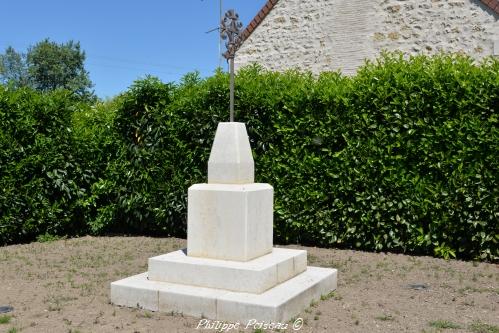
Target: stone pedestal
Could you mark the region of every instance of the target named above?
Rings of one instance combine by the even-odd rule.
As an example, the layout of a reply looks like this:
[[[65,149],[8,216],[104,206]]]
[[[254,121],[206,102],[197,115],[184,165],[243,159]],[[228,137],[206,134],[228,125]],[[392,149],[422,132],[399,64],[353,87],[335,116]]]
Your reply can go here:
[[[193,316],[225,321],[246,322],[251,319],[276,323],[284,323],[298,314],[314,300],[319,300],[320,296],[336,289],[337,273],[335,269],[308,267],[306,251],[289,249],[273,248],[273,189],[271,185],[254,183],[254,164],[245,125],[241,123],[219,123],[208,165],[208,183],[192,185],[188,191],[188,248],[148,259],[148,272],[111,283],[111,302],[117,305],[142,308],[154,311],[175,312]]]
[[[190,256],[240,261],[246,261],[270,253],[273,245],[273,188],[267,184],[197,184],[190,187],[188,193],[188,255]]]

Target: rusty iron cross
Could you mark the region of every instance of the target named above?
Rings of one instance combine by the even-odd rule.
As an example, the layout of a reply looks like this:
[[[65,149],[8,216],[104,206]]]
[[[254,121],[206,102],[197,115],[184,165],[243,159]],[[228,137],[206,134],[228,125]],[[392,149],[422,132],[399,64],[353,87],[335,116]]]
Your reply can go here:
[[[243,25],[239,20],[239,15],[232,9],[227,11],[221,21],[220,26],[220,34],[222,39],[226,40],[226,44],[227,51],[223,55],[229,63],[230,79],[230,122],[234,122],[234,62],[235,54],[241,44],[242,40],[241,34]]]

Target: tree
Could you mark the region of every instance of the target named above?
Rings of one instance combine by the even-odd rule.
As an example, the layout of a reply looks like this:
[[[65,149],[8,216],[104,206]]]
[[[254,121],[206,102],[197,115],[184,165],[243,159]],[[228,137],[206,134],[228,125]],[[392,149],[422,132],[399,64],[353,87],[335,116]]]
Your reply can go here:
[[[0,54],[0,82],[11,85],[17,88],[30,85],[30,81],[28,71],[26,60],[26,55],[16,52],[15,49],[9,46],[6,50],[4,54]]]
[[[66,43],[58,44],[46,39],[33,46],[28,49],[27,60],[29,75],[33,82],[33,86],[37,89],[43,91],[49,91],[61,88],[72,91],[82,97],[93,96],[93,91],[89,90],[94,86],[89,78],[89,73],[84,69],[85,52],[81,50],[79,42],[70,41]]]
[[[58,89],[66,89],[72,91],[78,96],[84,98],[94,98],[94,94],[91,89],[93,85],[89,77],[89,73],[84,69],[85,52],[81,50],[79,42],[70,41],[66,43],[58,44],[48,39],[46,39],[28,48],[27,54],[18,53],[15,49],[9,46],[6,50],[4,54],[0,54],[0,83],[11,85],[16,88],[25,87],[27,86],[42,91],[50,91]]]

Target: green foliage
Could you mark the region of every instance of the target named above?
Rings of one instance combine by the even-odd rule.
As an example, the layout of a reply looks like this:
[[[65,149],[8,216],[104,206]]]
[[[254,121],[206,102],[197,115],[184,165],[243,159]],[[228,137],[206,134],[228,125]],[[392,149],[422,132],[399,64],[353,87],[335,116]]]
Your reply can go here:
[[[95,98],[91,89],[93,85],[89,78],[89,73],[84,69],[85,56],[85,52],[81,50],[79,42],[70,41],[66,43],[58,44],[48,39],[46,39],[38,43],[28,49],[27,54],[21,54],[17,52],[10,46],[6,49],[5,54],[0,54],[0,82],[15,88],[30,87],[44,92],[51,91],[58,89],[64,89],[73,92],[79,99],[94,100]]]
[[[27,55],[27,60],[29,73],[34,83],[35,88],[42,91],[51,91],[62,88],[73,92],[80,97],[90,97],[93,93],[89,90],[92,86],[88,72],[84,69],[85,53],[81,50],[79,42],[70,41],[66,43],[58,44],[47,39],[45,39],[29,49]]]
[[[472,258],[496,261],[499,257],[499,138],[497,109],[499,102],[499,60],[489,59],[478,65],[465,56],[442,55],[429,58],[422,56],[406,59],[397,55],[383,55],[378,61],[366,64],[355,77],[345,77],[337,73],[325,73],[318,77],[298,72],[274,73],[251,67],[241,70],[236,79],[236,120],[246,122],[256,164],[256,181],[273,184],[275,191],[274,235],[276,242],[434,255],[446,258]],[[228,75],[217,71],[212,77],[202,79],[195,73],[189,74],[177,85],[165,84],[151,77],[138,81],[126,92],[112,101],[90,105],[65,99],[64,93],[39,94],[26,90],[0,92],[0,159],[0,210],[0,243],[32,239],[40,234],[60,235],[84,233],[132,233],[185,236],[187,189],[192,184],[206,181],[207,162],[217,123],[228,119]]]
[[[158,79],[149,77],[136,83],[125,93],[121,96],[112,125],[115,130],[114,139],[117,143],[113,158],[109,160],[102,177],[92,185],[92,192],[87,204],[97,209],[95,218],[89,221],[91,229],[94,233],[111,232],[174,235],[181,235],[185,233],[185,190],[188,180],[183,180],[180,186],[176,183],[175,172],[178,152],[170,141],[175,139],[177,127],[171,127],[168,114],[164,110],[171,101],[173,85],[161,83]]]
[[[26,55],[18,53],[10,46],[5,50],[5,54],[0,54],[0,82],[7,84],[15,88],[24,87],[29,85],[29,78],[27,66],[26,61]]]
[[[56,241],[62,239],[66,238],[65,237],[61,237],[56,235],[52,235],[47,233],[46,234],[40,235],[37,236],[36,240],[41,243],[47,243]]]
[[[469,330],[472,332],[477,333],[499,333],[499,327],[494,325],[490,325],[479,321],[475,321],[469,326]]]
[[[9,315],[0,315],[0,324],[7,324],[11,321],[12,317]]]
[[[40,94],[25,88],[12,91],[0,85],[0,243],[8,243],[28,239],[33,239],[38,235],[48,233],[55,235],[60,234],[77,234],[86,230],[83,220],[78,221],[79,212],[76,199],[85,195],[84,190],[78,183],[82,176],[79,166],[74,163],[71,115],[76,106],[67,92],[59,91],[48,94]]]
[[[97,209],[103,205],[97,199],[96,194],[103,183],[107,182],[103,179],[106,169],[110,163],[114,163],[119,159],[118,150],[120,144],[113,124],[120,97],[111,100],[97,103],[91,106],[80,104],[78,111],[73,113],[72,118],[75,163],[77,164],[82,175],[80,182],[80,186],[85,190],[85,195],[78,199],[78,206],[81,207],[81,212],[79,217],[86,225],[91,232],[94,228],[92,226],[98,214]]]
[[[460,329],[461,327],[460,325],[446,320],[437,320],[429,323],[429,326],[439,329]]]

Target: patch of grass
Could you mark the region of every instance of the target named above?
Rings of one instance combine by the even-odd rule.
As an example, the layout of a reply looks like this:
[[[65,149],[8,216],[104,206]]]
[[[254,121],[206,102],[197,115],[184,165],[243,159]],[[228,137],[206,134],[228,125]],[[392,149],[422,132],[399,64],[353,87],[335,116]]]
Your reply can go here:
[[[335,291],[333,291],[329,292],[330,293],[324,295],[324,294],[320,296],[321,301],[324,301],[329,299],[335,296]]]
[[[1,316],[0,317],[0,324],[6,324],[10,322],[12,317],[9,315],[3,315]]]
[[[458,293],[463,296],[464,295],[469,291],[472,292],[477,292],[478,290],[477,288],[469,286],[466,286],[457,290]]]
[[[8,333],[17,333],[20,331],[15,327],[10,328],[7,332]]]
[[[54,304],[56,305],[49,305],[48,309],[47,310],[52,312],[53,311],[59,311],[63,308],[58,304]]]
[[[429,323],[429,326],[439,329],[458,329],[462,327],[458,324],[454,323],[450,321],[444,320],[437,320]]]
[[[376,320],[385,321],[393,321],[394,319],[394,317],[390,315],[384,314],[383,315],[375,317]]]
[[[469,330],[472,332],[477,333],[499,333],[499,327],[494,325],[491,325],[477,321],[475,322],[474,322],[469,326]]]
[[[319,258],[317,256],[310,254],[308,254],[308,258],[307,258],[309,263],[314,263],[319,262]]]
[[[327,294],[323,295],[321,295],[320,300],[323,301],[327,300],[333,298],[331,299],[337,300],[341,300],[344,298],[335,291],[332,291]]]
[[[466,286],[463,288],[461,288],[456,291],[461,295],[464,295],[468,293],[466,292],[479,293],[494,293],[499,294],[499,289],[490,288],[478,288],[470,286]]]
[[[337,268],[338,269],[343,267],[343,263],[339,262],[341,261],[331,260],[329,266],[333,268]]]
[[[47,243],[52,242],[63,239],[66,239],[66,236],[62,237],[57,235],[52,235],[48,233],[45,233],[45,234],[37,236],[37,242],[43,243]]]

